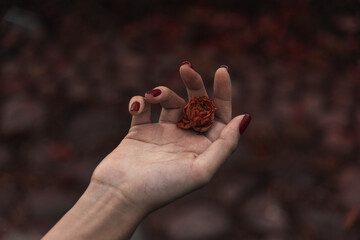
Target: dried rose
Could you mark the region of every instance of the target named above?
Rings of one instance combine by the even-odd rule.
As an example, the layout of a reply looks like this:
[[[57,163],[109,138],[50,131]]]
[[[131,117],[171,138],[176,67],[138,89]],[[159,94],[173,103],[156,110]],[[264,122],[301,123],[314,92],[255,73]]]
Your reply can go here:
[[[184,107],[183,112],[183,117],[177,122],[177,126],[184,129],[188,129],[192,128],[198,132],[206,132],[210,128],[214,121],[215,110],[216,108],[214,104],[213,100],[205,96],[200,97],[192,97],[188,104]]]

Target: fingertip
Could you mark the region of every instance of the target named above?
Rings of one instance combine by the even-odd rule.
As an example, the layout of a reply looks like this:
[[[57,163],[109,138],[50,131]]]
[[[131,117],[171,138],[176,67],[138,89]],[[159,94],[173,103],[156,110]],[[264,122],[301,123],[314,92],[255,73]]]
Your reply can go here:
[[[220,69],[226,69],[227,72],[229,72],[229,67],[226,65],[222,65],[221,64]]]
[[[193,69],[194,69],[192,64],[188,61],[184,61],[181,63],[181,67],[186,66],[184,67],[189,67]]]
[[[137,115],[141,113],[143,111],[144,107],[144,101],[142,97],[140,96],[135,96],[130,100],[129,105],[129,113],[132,115]]]
[[[161,89],[157,88],[158,89],[153,89],[147,92],[146,92],[145,96],[148,96],[157,97],[162,94],[162,93]]]
[[[217,76],[221,75],[223,77],[221,78],[226,78],[230,79],[229,76],[229,69],[227,65],[222,65],[216,70],[215,75],[219,75]]]
[[[247,114],[246,114],[244,115],[243,116],[243,117],[239,125],[239,130],[240,134],[243,134],[245,130],[246,130],[249,125],[251,121],[251,115]]]
[[[179,69],[180,75],[185,77],[186,78],[193,76],[194,72],[196,75],[197,73],[192,64],[188,61],[183,61]]]
[[[137,101],[136,101],[132,103],[130,109],[131,112],[138,112],[140,108],[140,103]]]
[[[160,86],[157,87],[145,93],[144,99],[148,102],[152,104],[156,104],[162,101],[162,99],[168,95],[168,91],[166,87]]]

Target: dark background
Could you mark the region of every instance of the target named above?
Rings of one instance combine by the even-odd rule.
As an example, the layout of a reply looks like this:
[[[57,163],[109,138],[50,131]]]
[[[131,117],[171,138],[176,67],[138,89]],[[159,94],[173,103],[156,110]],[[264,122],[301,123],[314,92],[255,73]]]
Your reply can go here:
[[[104,1],[5,1],[0,1],[0,239],[39,239],[73,205],[85,189],[95,166],[126,136],[129,126],[128,102],[133,95],[141,95],[159,85],[168,86],[185,98],[185,91],[177,71],[182,61],[188,60],[203,77],[209,90],[212,86],[213,74],[221,64],[228,64],[233,83],[233,114],[251,113],[253,121],[240,141],[239,148],[207,186],[150,215],[141,226],[139,239],[355,239],[360,238],[360,112],[359,103],[360,77],[359,38],[360,32],[359,1],[283,1],[279,0],[255,1]]]

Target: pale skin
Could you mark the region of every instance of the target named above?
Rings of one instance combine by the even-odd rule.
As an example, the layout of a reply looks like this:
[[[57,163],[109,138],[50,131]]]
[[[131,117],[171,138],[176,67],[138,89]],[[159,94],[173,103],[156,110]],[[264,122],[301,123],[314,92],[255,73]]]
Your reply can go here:
[[[177,127],[176,123],[182,115],[182,110],[187,102],[167,87],[161,86],[154,88],[162,91],[160,95],[145,94],[145,97],[135,96],[130,100],[129,109],[132,119],[131,126],[127,135],[121,142],[96,168],[87,189],[78,201],[42,239],[129,239],[138,225],[149,213],[166,204],[208,183],[220,167],[236,148],[240,137],[239,126],[245,115],[236,116],[232,119],[231,97],[232,91],[230,77],[226,67],[220,67],[216,72],[214,78],[214,102],[217,108],[215,114],[215,121],[212,127],[203,135],[191,130],[184,130]],[[180,68],[180,75],[186,87],[189,99],[195,96],[208,96],[201,76],[185,62]],[[150,105],[159,103],[163,107],[157,123],[150,123]],[[134,102],[141,103],[138,111],[131,109]]]

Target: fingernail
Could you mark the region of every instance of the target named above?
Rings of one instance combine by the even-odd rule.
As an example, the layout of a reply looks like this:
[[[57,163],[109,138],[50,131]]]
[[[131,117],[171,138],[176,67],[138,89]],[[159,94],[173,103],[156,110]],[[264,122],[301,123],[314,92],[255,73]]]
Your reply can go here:
[[[229,73],[229,67],[226,65],[221,65],[220,68],[225,68]]]
[[[189,61],[183,61],[181,65],[185,65],[186,64],[193,69],[194,69],[192,65]]]
[[[246,114],[243,118],[239,126],[239,128],[240,134],[241,134],[245,131],[251,120],[251,116],[248,114]]]
[[[133,102],[130,108],[131,111],[135,111],[138,112],[140,108],[140,103],[136,101],[134,102]]]
[[[160,95],[161,94],[161,90],[159,89],[155,89],[148,91],[147,94],[150,94],[154,97],[156,97]]]

